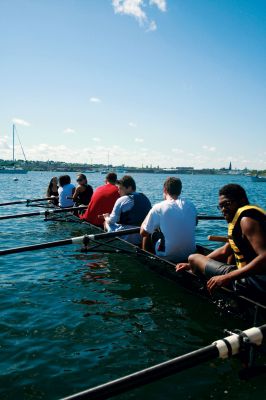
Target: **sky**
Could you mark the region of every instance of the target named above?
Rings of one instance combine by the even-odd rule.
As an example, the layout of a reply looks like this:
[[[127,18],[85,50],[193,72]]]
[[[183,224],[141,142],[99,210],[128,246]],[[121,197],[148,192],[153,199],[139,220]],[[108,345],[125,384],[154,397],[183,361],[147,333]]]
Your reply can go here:
[[[266,169],[266,0],[30,0],[0,0],[0,159],[12,159],[12,125],[14,122],[28,160],[51,160],[71,162],[107,163],[109,159],[113,165],[176,167],[189,166],[196,168],[227,168],[231,160],[233,168]],[[15,149],[17,160],[23,156],[17,140]]]

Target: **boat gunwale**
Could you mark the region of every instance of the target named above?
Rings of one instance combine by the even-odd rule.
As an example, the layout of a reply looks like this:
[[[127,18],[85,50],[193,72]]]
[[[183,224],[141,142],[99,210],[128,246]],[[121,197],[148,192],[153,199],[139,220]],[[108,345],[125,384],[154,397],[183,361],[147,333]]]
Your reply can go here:
[[[159,262],[160,264],[164,264],[168,266],[168,273],[164,274],[160,273],[161,276],[172,281],[177,282],[183,287],[191,293],[199,295],[207,299],[212,303],[214,303],[220,299],[226,297],[232,300],[235,300],[237,304],[242,303],[256,309],[259,309],[263,313],[266,319],[266,303],[265,305],[258,301],[242,294],[240,294],[229,288],[224,287],[220,287],[215,291],[215,295],[211,295],[204,284],[204,280],[195,274],[185,270],[179,273],[174,274],[174,270],[176,264],[157,255],[142,249],[140,247],[129,242],[120,237],[115,237],[115,239],[135,249],[135,254],[132,255],[140,256],[143,255],[152,262]],[[78,216],[72,214],[73,220],[64,222],[77,222],[87,225],[92,229],[101,233],[105,232],[102,228],[84,220],[80,220]],[[190,288],[184,284],[184,281],[191,282],[192,287],[194,283],[194,288]],[[197,245],[197,248],[201,248],[207,252],[210,250],[206,247],[201,245]],[[48,216],[47,220],[56,221],[53,217]],[[198,290],[195,290],[196,282],[198,286]],[[170,267],[174,269],[171,271],[169,269]],[[63,220],[57,220],[63,222]]]

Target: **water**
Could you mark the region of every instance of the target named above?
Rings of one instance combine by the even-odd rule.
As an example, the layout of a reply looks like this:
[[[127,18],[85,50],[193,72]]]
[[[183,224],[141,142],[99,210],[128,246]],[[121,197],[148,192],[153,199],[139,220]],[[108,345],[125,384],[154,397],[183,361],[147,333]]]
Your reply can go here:
[[[54,249],[0,257],[0,310],[1,314],[0,325],[0,400],[21,399],[57,399],[177,356],[206,345],[223,336],[223,329],[246,328],[245,323],[230,316],[221,316],[214,306],[144,268],[143,263],[124,255],[81,254],[78,246],[68,246]],[[246,383],[238,379],[239,363],[235,360],[222,362],[218,360],[179,374],[118,397],[120,399],[213,399],[232,398],[236,399],[265,398],[266,392],[262,376]],[[246,177],[182,175],[183,195],[193,200],[201,214],[217,215],[217,191],[225,183],[234,182],[243,184],[251,201],[265,208],[266,202],[266,184],[252,182]],[[1,221],[1,249],[71,237],[86,233],[86,226],[54,222],[44,222],[40,217]],[[0,202],[26,198],[42,197],[53,173],[30,172],[14,182],[12,176],[0,175],[1,189]],[[138,189],[144,191],[154,203],[161,200],[164,175],[135,174]],[[222,221],[200,221],[197,230],[197,242],[210,245],[207,240],[208,234],[226,234],[226,224]],[[21,205],[0,208],[0,215],[39,210]],[[89,178],[93,188],[102,183],[103,175],[90,173]]]

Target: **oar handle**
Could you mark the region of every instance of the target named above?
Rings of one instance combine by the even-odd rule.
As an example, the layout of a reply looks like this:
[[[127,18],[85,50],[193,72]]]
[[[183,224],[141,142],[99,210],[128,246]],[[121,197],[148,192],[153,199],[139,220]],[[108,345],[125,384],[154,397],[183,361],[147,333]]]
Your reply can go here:
[[[224,243],[228,242],[228,238],[224,236],[209,235],[208,238],[209,241],[224,242]]]
[[[96,240],[101,239],[105,239],[114,237],[125,236],[131,234],[136,234],[140,232],[140,227],[134,227],[136,228],[131,228],[118,231],[110,232],[106,232],[93,235],[92,234],[87,236],[90,239],[94,239]]]

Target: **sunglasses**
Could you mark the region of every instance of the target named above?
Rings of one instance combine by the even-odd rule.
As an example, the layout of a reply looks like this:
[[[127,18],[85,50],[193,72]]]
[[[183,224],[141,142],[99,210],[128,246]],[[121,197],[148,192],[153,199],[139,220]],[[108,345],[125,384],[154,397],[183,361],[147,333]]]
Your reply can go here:
[[[232,204],[233,202],[229,200],[227,201],[225,201],[217,205],[217,209],[220,210],[224,209],[225,208],[229,208]]]
[[[82,182],[83,180],[84,179],[80,178],[76,180],[78,182]]]

